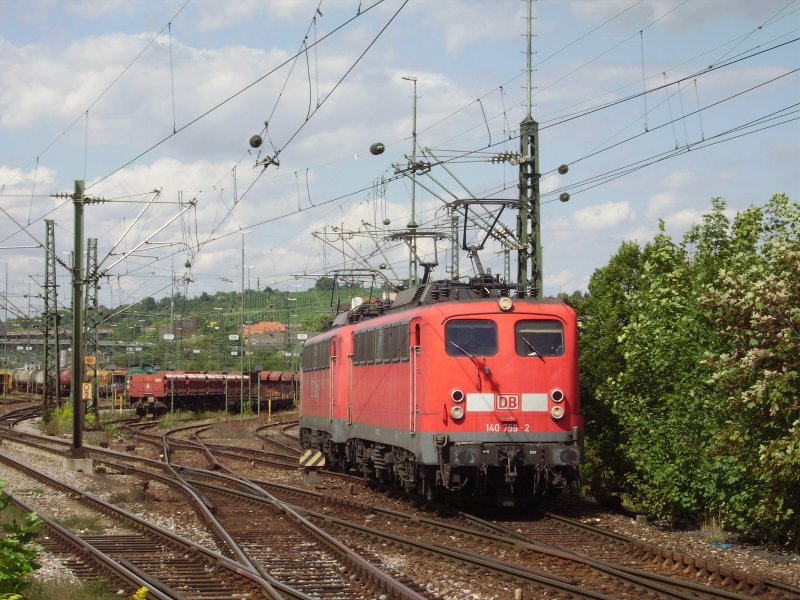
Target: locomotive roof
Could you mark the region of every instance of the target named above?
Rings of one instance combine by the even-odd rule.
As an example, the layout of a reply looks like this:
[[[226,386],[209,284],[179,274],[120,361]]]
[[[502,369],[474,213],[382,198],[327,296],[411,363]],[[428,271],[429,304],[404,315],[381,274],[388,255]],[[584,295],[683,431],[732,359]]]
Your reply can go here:
[[[377,317],[390,312],[401,311],[424,306],[447,302],[463,302],[507,296],[513,296],[518,286],[501,282],[497,276],[486,275],[464,282],[449,280],[440,280],[398,291],[393,300],[389,301],[380,300],[362,304],[346,312],[338,314],[334,319],[330,328],[334,328]]]

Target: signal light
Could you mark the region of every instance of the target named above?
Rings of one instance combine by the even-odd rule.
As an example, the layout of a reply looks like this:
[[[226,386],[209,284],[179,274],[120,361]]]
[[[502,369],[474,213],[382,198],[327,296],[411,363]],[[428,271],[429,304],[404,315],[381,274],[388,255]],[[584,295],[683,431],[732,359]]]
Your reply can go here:
[[[550,395],[553,402],[560,403],[564,400],[565,396],[561,389],[556,388],[552,390]]]
[[[463,419],[465,412],[463,406],[457,405],[452,407],[450,412],[451,416],[454,421],[459,421]]]
[[[564,410],[562,406],[558,405],[552,407],[550,412],[551,416],[554,420],[560,420],[564,415]]]
[[[456,403],[460,403],[464,401],[465,395],[463,391],[459,389],[453,389],[450,394],[451,400]]]

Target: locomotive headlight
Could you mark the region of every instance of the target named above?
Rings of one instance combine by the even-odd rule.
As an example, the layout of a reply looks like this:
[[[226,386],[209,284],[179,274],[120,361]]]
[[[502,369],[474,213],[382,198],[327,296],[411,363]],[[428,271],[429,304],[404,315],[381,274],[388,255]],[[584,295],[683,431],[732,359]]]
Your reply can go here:
[[[560,420],[564,415],[564,411],[563,406],[557,405],[552,407],[550,411],[551,417],[555,420]]]
[[[556,388],[551,391],[550,395],[553,402],[560,403],[564,400],[565,396],[562,390],[558,388]]]
[[[450,413],[453,420],[458,421],[464,418],[464,410],[462,406],[458,405],[452,407]]]
[[[456,403],[460,403],[464,401],[465,395],[463,391],[459,389],[453,389],[450,394],[451,400]]]
[[[513,300],[509,297],[501,297],[498,302],[498,305],[501,310],[505,312],[510,311],[513,307]]]

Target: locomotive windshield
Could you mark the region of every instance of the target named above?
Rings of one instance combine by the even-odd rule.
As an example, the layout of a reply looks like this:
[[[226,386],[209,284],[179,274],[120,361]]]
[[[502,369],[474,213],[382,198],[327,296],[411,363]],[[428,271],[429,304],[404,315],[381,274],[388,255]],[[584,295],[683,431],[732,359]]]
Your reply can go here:
[[[523,356],[545,357],[550,356],[562,356],[564,352],[564,330],[562,322],[550,320],[525,320],[515,323],[515,345],[517,354]]]
[[[497,324],[490,320],[455,320],[447,323],[445,329],[445,342],[448,355],[453,356],[487,356],[496,355],[498,346],[497,337]]]

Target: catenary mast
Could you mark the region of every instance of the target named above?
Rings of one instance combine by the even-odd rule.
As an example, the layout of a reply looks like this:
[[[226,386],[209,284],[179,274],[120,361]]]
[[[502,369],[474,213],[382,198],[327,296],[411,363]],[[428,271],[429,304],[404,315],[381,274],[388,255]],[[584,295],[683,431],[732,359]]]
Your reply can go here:
[[[527,0],[527,115],[520,125],[519,199],[520,203],[517,227],[517,235],[519,241],[517,279],[519,286],[517,295],[543,298],[539,178],[538,123],[532,118],[532,89],[531,85],[532,73],[532,0]],[[529,257],[531,264],[530,279],[528,275],[528,263]]]

